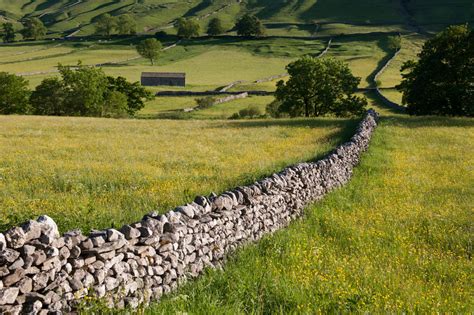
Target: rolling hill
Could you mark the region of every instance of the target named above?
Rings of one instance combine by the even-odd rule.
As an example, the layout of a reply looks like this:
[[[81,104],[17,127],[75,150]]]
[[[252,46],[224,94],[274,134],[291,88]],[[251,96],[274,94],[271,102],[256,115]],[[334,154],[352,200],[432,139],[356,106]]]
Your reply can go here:
[[[237,18],[248,11],[254,13],[262,19],[270,29],[278,28],[288,30],[295,28],[303,28],[309,32],[322,31],[336,27],[343,33],[347,25],[371,27],[391,27],[400,31],[417,25],[428,31],[435,31],[449,24],[456,24],[474,21],[474,4],[468,0],[447,1],[443,0],[430,1],[426,0],[361,0],[356,2],[348,0],[295,0],[283,1],[261,0],[238,1],[224,0],[190,0],[186,1],[168,0],[114,0],[110,1],[76,0],[36,0],[0,0],[0,20],[14,21],[19,28],[21,19],[33,16],[39,17],[53,34],[69,34],[80,29],[83,36],[93,32],[92,24],[102,14],[120,15],[126,13],[133,14],[138,24],[139,32],[150,33],[166,28],[179,16],[199,18],[204,27],[211,16],[220,16],[229,30]]]

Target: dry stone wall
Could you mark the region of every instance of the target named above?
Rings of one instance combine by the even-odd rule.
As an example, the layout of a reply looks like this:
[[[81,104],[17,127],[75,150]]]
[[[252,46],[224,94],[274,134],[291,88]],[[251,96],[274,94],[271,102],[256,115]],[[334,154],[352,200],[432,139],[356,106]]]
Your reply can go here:
[[[205,268],[219,265],[228,253],[245,243],[258,240],[264,235],[285,227],[294,219],[302,215],[304,207],[309,203],[322,198],[326,193],[347,183],[362,154],[368,147],[371,136],[376,126],[377,114],[370,109],[361,122],[355,135],[346,143],[341,145],[325,158],[317,162],[296,164],[251,185],[225,192],[220,195],[198,196],[192,203],[179,207],[165,214],[151,213],[138,222],[115,229],[93,231],[87,236],[76,230],[59,235],[57,226],[51,218],[43,216],[0,234],[0,314],[59,314],[73,311],[81,299],[89,294],[104,299],[112,307],[135,306],[155,300],[176,288],[181,280],[198,276]]]

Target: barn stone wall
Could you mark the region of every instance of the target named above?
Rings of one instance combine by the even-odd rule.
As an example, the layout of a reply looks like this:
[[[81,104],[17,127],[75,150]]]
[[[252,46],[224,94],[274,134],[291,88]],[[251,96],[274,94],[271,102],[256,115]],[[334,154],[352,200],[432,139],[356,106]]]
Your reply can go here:
[[[326,193],[348,182],[362,154],[368,147],[371,136],[377,124],[377,114],[370,109],[361,122],[355,135],[346,143],[339,146],[325,158],[316,162],[298,164],[248,186],[242,187],[216,195],[196,197],[192,203],[179,207],[165,214],[151,213],[138,222],[115,229],[93,231],[87,236],[76,230],[59,235],[57,226],[51,218],[43,216],[0,234],[0,314],[28,313],[33,314],[59,314],[73,311],[80,300],[88,294],[105,299],[111,307],[135,306],[155,300],[176,288],[180,280],[198,276],[205,268],[219,265],[226,255],[245,243],[258,240],[263,236],[285,227],[294,219],[302,215],[304,207],[309,203],[322,198]]]

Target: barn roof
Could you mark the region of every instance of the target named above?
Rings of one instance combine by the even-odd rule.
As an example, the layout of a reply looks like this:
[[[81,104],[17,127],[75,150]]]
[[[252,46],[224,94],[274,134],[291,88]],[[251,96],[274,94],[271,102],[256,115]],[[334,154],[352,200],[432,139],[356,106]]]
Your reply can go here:
[[[141,78],[142,77],[163,78],[185,78],[186,74],[184,73],[179,73],[161,72],[142,72]]]

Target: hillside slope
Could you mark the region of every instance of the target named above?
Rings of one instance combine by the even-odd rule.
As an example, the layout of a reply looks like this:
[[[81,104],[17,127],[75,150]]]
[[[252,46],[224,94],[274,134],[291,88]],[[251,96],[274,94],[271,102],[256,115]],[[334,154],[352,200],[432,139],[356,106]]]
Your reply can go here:
[[[90,34],[93,30],[91,24],[102,14],[107,13],[114,15],[129,13],[136,18],[140,32],[153,32],[166,26],[179,17],[198,17],[205,26],[210,17],[216,15],[221,17],[229,29],[238,17],[245,12],[255,13],[267,23],[271,24],[280,23],[279,27],[288,28],[295,24],[341,24],[373,26],[392,25],[402,31],[408,20],[428,30],[437,30],[449,24],[474,22],[474,4],[469,0],[437,0],[433,1],[423,0],[360,0],[356,2],[349,0],[292,0],[284,1],[262,0],[251,0],[244,2],[236,0],[191,0],[187,1],[167,0],[113,0],[104,2],[95,0],[60,0],[56,1],[46,0],[0,0],[0,21],[5,20],[15,21],[19,27],[19,20],[32,16],[39,17],[53,33],[67,33],[79,29],[84,34]]]

